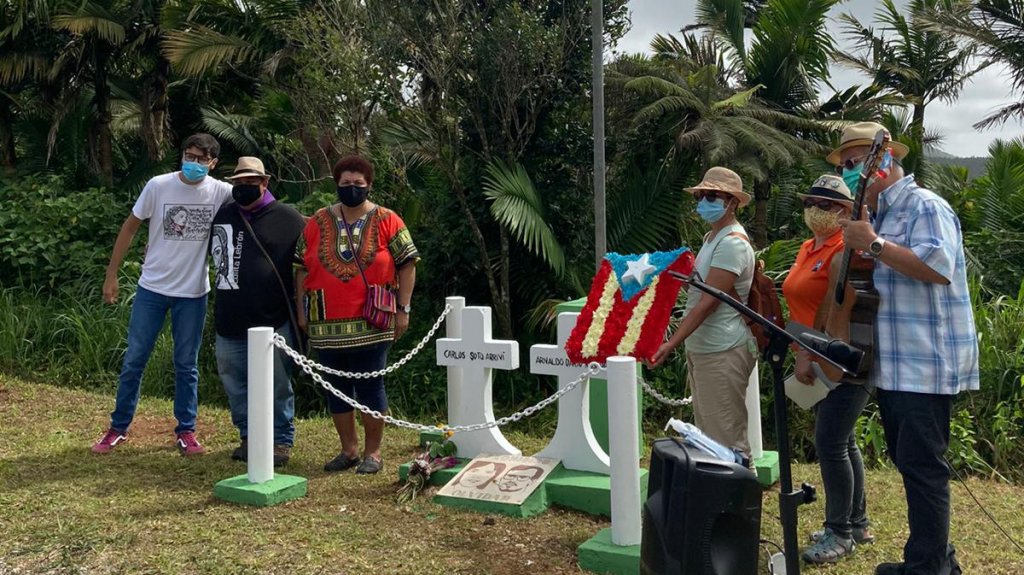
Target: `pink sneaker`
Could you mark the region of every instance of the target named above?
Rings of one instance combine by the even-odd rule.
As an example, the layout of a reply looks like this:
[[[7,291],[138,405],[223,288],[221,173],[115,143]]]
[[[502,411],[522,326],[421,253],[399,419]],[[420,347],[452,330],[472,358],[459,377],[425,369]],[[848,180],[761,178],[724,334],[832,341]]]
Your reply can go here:
[[[91,449],[92,452],[98,454],[106,454],[112,451],[119,444],[127,440],[127,434],[116,430],[110,427],[101,439],[94,443]]]
[[[201,455],[206,451],[197,440],[193,431],[184,431],[176,434],[177,440],[176,442],[180,452],[184,456]]]

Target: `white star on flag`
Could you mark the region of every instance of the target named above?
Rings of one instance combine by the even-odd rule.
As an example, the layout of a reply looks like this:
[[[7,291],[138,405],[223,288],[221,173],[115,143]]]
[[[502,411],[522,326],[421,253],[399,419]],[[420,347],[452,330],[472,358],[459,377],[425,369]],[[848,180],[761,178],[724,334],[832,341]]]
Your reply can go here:
[[[640,285],[644,284],[646,277],[655,271],[657,268],[649,263],[649,255],[645,253],[639,259],[627,262],[627,270],[622,277],[623,281],[631,279]]]

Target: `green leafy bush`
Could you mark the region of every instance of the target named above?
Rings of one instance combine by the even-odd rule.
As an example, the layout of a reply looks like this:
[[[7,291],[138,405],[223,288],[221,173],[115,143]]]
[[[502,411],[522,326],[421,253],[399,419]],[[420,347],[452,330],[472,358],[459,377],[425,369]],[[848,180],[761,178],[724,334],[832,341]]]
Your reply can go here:
[[[131,207],[127,200],[114,197],[110,192],[101,188],[93,188],[83,191],[70,191],[61,179],[55,176],[33,176],[14,180],[0,181],[0,197],[4,198],[3,208],[0,212],[0,281],[5,285],[18,285],[51,288],[81,278],[92,278],[101,283],[105,266],[121,223]]]

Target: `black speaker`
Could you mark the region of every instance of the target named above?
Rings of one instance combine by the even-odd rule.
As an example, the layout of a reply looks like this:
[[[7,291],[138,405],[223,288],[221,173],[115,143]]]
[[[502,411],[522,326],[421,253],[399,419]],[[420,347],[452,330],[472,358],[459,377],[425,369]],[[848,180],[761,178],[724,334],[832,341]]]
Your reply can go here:
[[[648,498],[643,507],[643,526],[641,548],[641,573],[651,575],[757,575],[758,567],[762,490],[753,471],[735,463],[722,461],[684,444],[681,440],[665,438],[654,441],[649,474]]]

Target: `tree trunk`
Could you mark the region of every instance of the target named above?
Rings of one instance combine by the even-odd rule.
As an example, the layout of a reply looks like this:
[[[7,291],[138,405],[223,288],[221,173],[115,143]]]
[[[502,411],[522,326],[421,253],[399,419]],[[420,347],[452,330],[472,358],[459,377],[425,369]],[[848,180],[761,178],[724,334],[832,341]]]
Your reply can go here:
[[[14,133],[14,116],[11,107],[10,99],[4,97],[0,97],[0,168],[7,173],[12,173],[16,170],[17,162]]]
[[[755,249],[762,249],[768,245],[768,205],[771,195],[771,189],[772,185],[770,180],[756,181],[754,184],[754,213],[750,228],[751,236]]]
[[[142,116],[140,130],[148,158],[153,161],[159,161],[163,155],[166,136],[168,98],[167,93],[168,80],[170,73],[170,62],[165,58],[158,55],[154,69],[146,79],[142,92],[141,101]]]
[[[922,166],[924,157],[924,149],[923,145],[924,135],[925,104],[914,104],[913,109],[912,120],[910,128],[911,136],[916,145],[912,147],[911,157],[905,159],[904,164],[905,170],[909,173],[917,173],[920,177],[920,170]]]
[[[508,233],[504,226],[500,226],[500,248],[501,252],[500,267],[501,299],[498,305],[498,313],[499,327],[501,330],[501,337],[508,339],[513,339],[513,334],[511,316],[510,285],[509,273],[510,263],[510,245]]]
[[[461,209],[471,230],[471,235],[478,250],[483,273],[487,280],[492,303],[498,308],[497,316],[501,337],[511,337],[511,327],[510,316],[503,313],[502,306],[503,296],[490,263],[485,238],[469,206],[464,190],[459,182],[456,170],[449,166],[444,167],[459,203]]]
[[[111,128],[110,91],[107,81],[109,54],[107,46],[99,40],[94,39],[94,96],[96,136],[95,144],[97,148],[94,152],[97,161],[100,178],[103,184],[108,186],[112,184],[113,175],[112,137]]]

